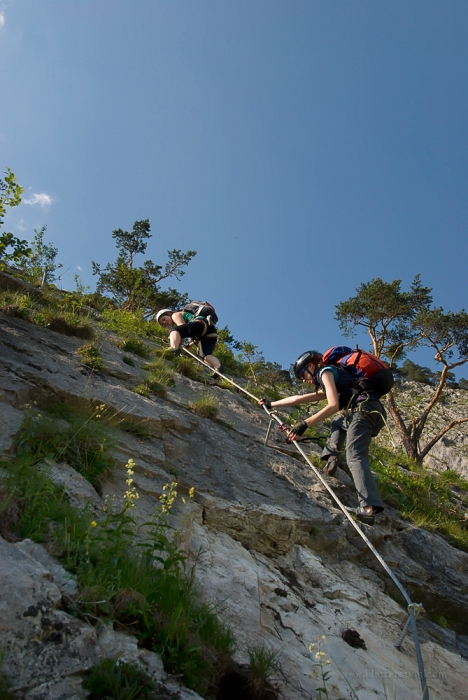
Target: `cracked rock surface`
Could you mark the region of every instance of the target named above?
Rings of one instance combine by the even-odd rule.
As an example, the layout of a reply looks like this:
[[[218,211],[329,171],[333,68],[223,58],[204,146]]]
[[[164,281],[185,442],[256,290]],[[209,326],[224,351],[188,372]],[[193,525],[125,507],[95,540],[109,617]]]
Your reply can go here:
[[[179,516],[185,527],[185,545],[191,556],[204,598],[218,606],[221,617],[230,623],[239,642],[236,661],[247,663],[246,646],[263,643],[278,652],[281,668],[275,679],[285,700],[305,700],[317,697],[316,658],[308,646],[321,638],[331,665],[330,698],[349,697],[351,685],[360,700],[384,696],[384,680],[400,700],[421,697],[413,640],[408,635],[400,652],[393,648],[407,616],[388,576],[306,464],[292,456],[276,428],[267,447],[263,443],[268,421],[264,412],[235,392],[179,376],[166,398],[143,398],[130,390],[144,375],[139,357],[131,368],[121,360],[125,353],[111,343],[111,334],[101,336],[104,371],[91,373],[81,365],[77,351],[82,341],[0,314],[0,452],[11,456],[27,403],[55,398],[75,407],[85,402],[104,406],[130,424],[144,427],[145,438],[114,428],[116,467],[104,485],[102,497],[67,464],[44,463],[54,481],[63,486],[71,503],[83,509],[87,503],[99,513],[104,495],[120,498],[126,489],[125,464],[130,457],[135,461],[134,483],[139,493],[138,517],[143,523],[157,504],[164,484],[176,479],[182,494],[195,487],[195,498]],[[28,541],[14,544],[0,540],[0,633],[5,654],[4,669],[26,698],[85,698],[79,675],[101,658],[116,655],[137,661],[170,687],[157,657],[137,648],[136,639],[107,627],[96,628],[79,621],[60,609],[60,601],[76,584],[40,546]],[[387,509],[374,528],[365,527],[366,534],[403,583],[415,602],[422,602],[433,621],[443,616],[457,620],[456,630],[447,630],[426,617],[417,623],[431,700],[465,699],[468,670],[468,555],[452,547],[442,538],[401,519],[395,510]],[[217,422],[196,416],[187,405],[208,392],[215,395],[220,405]],[[356,505],[355,495],[342,471],[328,481],[345,505]],[[352,648],[341,636],[347,630],[355,630],[367,648]],[[196,698],[192,691],[172,685],[179,698]]]

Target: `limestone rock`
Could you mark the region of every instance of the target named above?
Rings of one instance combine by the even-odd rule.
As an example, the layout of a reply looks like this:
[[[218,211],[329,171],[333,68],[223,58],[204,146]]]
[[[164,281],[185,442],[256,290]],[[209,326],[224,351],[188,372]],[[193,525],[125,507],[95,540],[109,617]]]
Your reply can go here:
[[[103,501],[94,488],[83,476],[72,467],[64,463],[59,464],[47,459],[42,465],[38,465],[38,468],[45,472],[56,486],[61,487],[64,491],[71,505],[82,510],[87,506],[92,506],[94,511],[99,510],[103,506]]]
[[[331,683],[336,683],[338,698],[351,693],[338,667],[361,700],[384,696],[383,679],[388,679],[390,696],[403,699],[421,697],[413,640],[408,635],[400,652],[393,648],[407,616],[379,563],[311,470],[295,454],[274,425],[268,445],[263,444],[269,420],[262,410],[238,394],[178,376],[166,399],[140,397],[131,390],[143,373],[139,360],[133,369],[122,362],[122,351],[109,343],[113,336],[100,331],[105,372],[92,372],[82,367],[77,352],[82,342],[1,314],[0,316],[0,416],[5,416],[2,437],[8,451],[20,424],[21,410],[28,401],[57,398],[71,404],[104,404],[115,417],[115,471],[103,485],[104,494],[120,500],[127,489],[125,465],[130,457],[135,463],[134,484],[141,495],[134,512],[139,523],[144,523],[155,509],[164,484],[175,480],[182,495],[194,486],[196,495],[188,507],[176,506],[173,524],[185,527],[185,540],[204,598],[216,605],[222,618],[232,625],[239,642],[236,661],[247,663],[246,645],[264,644],[278,653],[283,671],[274,678],[285,700],[308,700],[316,695],[316,650],[309,652],[310,643],[320,644],[331,661]],[[192,700],[199,697],[164,676],[157,656],[138,648],[135,639],[110,628],[98,631],[58,610],[67,583],[37,545],[0,543],[0,630],[6,654],[4,669],[17,687],[25,687],[28,698],[83,698],[79,676],[105,656],[133,659],[179,697]],[[450,546],[444,539],[402,520],[397,512],[387,508],[374,527],[364,530],[417,602],[423,602],[431,618],[418,623],[431,700],[463,700],[468,666],[466,595],[468,588],[468,555]],[[80,508],[90,500],[97,509],[101,498],[66,465],[49,465],[52,475]],[[209,390],[219,401],[218,423],[192,414],[187,405]],[[345,472],[327,480],[345,506],[356,506],[356,496]],[[368,648],[353,649],[341,638],[344,630],[355,629]],[[119,428],[119,422],[145,428],[146,437],[139,437]],[[435,621],[445,615],[457,621],[458,627],[447,631]],[[451,415],[457,408],[448,401],[441,409]],[[316,454],[318,447],[305,448]]]
[[[52,580],[58,587],[63,595],[73,596],[77,594],[78,590],[78,586],[75,578],[60,565],[55,558],[48,553],[45,548],[29,539],[26,539],[15,544],[17,548],[29,556],[35,561],[42,565],[52,576]]]
[[[4,402],[0,402],[0,455],[5,454],[7,455],[12,453],[15,439],[20,429],[23,422],[23,412]]]
[[[0,634],[5,655],[3,669],[15,687],[25,688],[34,693],[29,697],[42,698],[47,690],[36,690],[41,686],[55,685],[59,679],[85,670],[94,664],[98,651],[96,634],[93,628],[83,624],[58,608],[62,594],[50,571],[30,555],[16,546],[0,539],[0,558],[2,565],[0,572],[0,588],[2,592],[0,599]]]

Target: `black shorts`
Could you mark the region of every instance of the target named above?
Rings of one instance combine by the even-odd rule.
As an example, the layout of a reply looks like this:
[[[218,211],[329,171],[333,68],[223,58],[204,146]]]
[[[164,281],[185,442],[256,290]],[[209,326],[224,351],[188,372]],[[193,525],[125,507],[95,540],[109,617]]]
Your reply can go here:
[[[176,326],[174,330],[178,332],[183,339],[187,338],[191,338],[199,340],[202,352],[204,356],[211,355],[214,350],[217,340],[217,330],[215,326],[208,324],[201,320],[197,320],[178,326]]]

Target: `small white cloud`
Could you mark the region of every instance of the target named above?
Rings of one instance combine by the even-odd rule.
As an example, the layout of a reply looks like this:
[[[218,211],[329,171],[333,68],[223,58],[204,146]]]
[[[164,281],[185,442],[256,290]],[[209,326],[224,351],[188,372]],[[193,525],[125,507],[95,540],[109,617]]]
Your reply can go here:
[[[0,28],[3,28],[5,24],[5,15],[4,11],[0,11]]]
[[[52,198],[45,193],[33,193],[31,199],[25,199],[22,201],[26,204],[31,205],[39,204],[43,208],[52,205]]]
[[[24,225],[25,223],[23,217],[17,224],[16,226],[17,230],[21,231],[22,232],[26,230],[26,226]]]
[[[79,266],[77,266],[77,269],[80,271],[82,271],[82,268]]]

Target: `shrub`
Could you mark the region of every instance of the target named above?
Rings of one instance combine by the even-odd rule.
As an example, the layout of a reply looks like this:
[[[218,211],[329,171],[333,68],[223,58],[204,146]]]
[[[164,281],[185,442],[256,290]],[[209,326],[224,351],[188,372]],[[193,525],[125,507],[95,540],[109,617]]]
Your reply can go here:
[[[143,397],[150,398],[151,394],[151,390],[149,386],[145,383],[141,383],[132,388],[132,391]]]
[[[78,349],[78,352],[81,357],[81,361],[84,365],[93,369],[98,370],[102,368],[103,364],[102,356],[100,351],[95,345],[91,344],[87,344]]]

